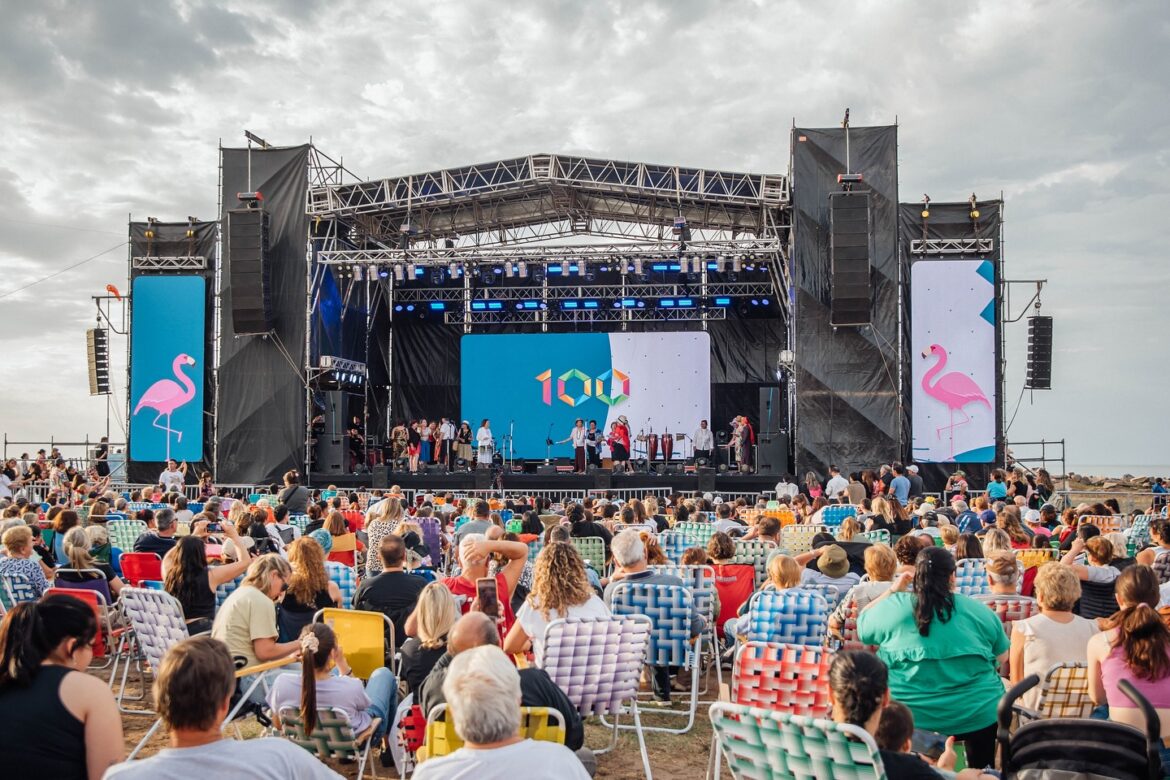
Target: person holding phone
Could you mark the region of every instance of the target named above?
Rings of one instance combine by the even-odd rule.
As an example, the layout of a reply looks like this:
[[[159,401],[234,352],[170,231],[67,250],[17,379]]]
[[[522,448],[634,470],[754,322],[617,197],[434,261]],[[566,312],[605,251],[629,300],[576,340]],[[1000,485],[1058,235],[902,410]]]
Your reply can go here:
[[[210,630],[215,614],[217,588],[224,583],[232,581],[246,571],[252,559],[243,553],[240,560],[234,563],[208,567],[204,539],[211,524],[204,515],[198,515],[191,534],[181,538],[175,547],[165,555],[162,565],[164,589],[180,602],[190,635]],[[237,551],[245,549],[233,523],[224,520],[221,525],[223,534],[235,543]]]
[[[502,541],[489,541],[483,533],[468,533],[459,541],[458,552],[462,573],[458,576],[445,578],[442,582],[455,597],[464,599],[462,612],[483,611],[484,604],[479,601],[480,591],[485,588],[478,581],[485,579],[494,579],[496,584],[495,599],[501,607],[495,616],[501,627],[501,636],[505,636],[515,620],[511,601],[527,561],[528,546],[520,542]],[[493,578],[489,576],[488,564],[492,554],[498,554],[507,561]],[[413,635],[416,619],[414,613],[408,618],[405,628],[407,635]]]

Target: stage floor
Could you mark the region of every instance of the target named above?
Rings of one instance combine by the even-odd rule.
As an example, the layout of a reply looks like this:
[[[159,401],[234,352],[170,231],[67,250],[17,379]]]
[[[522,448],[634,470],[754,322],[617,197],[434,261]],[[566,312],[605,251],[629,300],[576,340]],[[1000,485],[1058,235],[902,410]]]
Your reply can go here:
[[[632,474],[506,474],[503,478],[503,488],[508,491],[545,490],[585,491],[592,490],[636,490],[654,488],[667,488],[679,493],[710,492],[717,495],[721,492],[736,494],[772,491],[781,477],[770,475],[717,474],[713,475],[681,474],[663,475],[636,473]],[[385,487],[397,485],[404,489],[432,492],[490,489],[491,485],[481,480],[477,489],[477,474],[464,472],[445,474],[411,474],[407,472],[389,472]],[[384,487],[374,484],[374,474],[330,475],[310,473],[309,487],[322,488],[332,485],[342,489]]]

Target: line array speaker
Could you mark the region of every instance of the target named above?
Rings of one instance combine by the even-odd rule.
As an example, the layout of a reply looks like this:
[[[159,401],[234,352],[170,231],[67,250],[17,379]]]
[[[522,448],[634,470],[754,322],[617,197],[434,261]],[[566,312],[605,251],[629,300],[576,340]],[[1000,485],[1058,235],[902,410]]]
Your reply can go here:
[[[238,335],[269,333],[273,329],[271,297],[269,245],[269,213],[262,209],[239,209],[228,211],[228,264],[231,295],[233,331]]]
[[[839,192],[830,194],[831,274],[830,299],[830,323],[834,326],[853,326],[869,324],[871,320],[872,297],[871,284],[871,250],[870,201],[869,192]]]
[[[1053,330],[1053,319],[1049,316],[1033,316],[1028,319],[1028,357],[1026,383],[1027,389],[1051,389]]]
[[[102,328],[94,328],[87,331],[87,346],[89,389],[90,395],[110,395],[108,336],[106,329]]]

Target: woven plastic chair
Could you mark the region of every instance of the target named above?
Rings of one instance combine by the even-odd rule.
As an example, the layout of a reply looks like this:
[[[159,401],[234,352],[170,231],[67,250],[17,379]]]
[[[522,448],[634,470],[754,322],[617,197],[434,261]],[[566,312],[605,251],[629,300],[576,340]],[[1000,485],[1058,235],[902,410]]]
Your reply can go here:
[[[1124,516],[1116,515],[1084,515],[1079,518],[1078,523],[1093,525],[1099,528],[1102,534],[1113,532],[1120,532],[1126,530],[1127,520]]]
[[[837,587],[831,584],[817,583],[800,584],[799,589],[806,590],[820,594],[826,600],[827,608],[830,612],[835,609],[845,594]]]
[[[877,747],[872,737],[860,727],[805,716],[767,710],[726,702],[713,705],[710,709],[710,718],[714,732],[736,780],[771,780],[776,777],[797,780],[885,780],[886,776]]]
[[[542,648],[535,661],[564,692],[583,717],[613,715],[611,739],[607,748],[593,751],[598,754],[608,752],[616,747],[621,715],[628,711],[632,714],[646,779],[652,776],[637,699],[643,667],[652,629],[651,621],[644,615],[596,618],[574,618],[553,620],[546,628]]]
[[[304,514],[290,514],[287,518],[287,523],[297,529],[301,536],[305,535],[310,519],[308,515]]]
[[[1035,710],[1029,709],[1017,703],[1014,708],[1022,721],[1052,718],[1088,718],[1093,708],[1089,693],[1087,663],[1056,663],[1045,674],[1041,682],[1040,696]]]
[[[829,531],[825,525],[815,524],[795,524],[782,527],[780,533],[780,545],[794,555],[811,551],[813,538],[819,533],[825,533]]]
[[[990,586],[985,566],[985,558],[969,558],[960,560],[956,563],[956,580],[955,591],[971,597],[990,595]]]
[[[857,624],[860,611],[857,606],[856,602],[851,599],[846,606],[844,619],[841,630],[841,650],[865,650],[876,653],[877,646],[862,644],[859,639]]]
[[[763,540],[735,540],[735,554],[730,562],[737,564],[745,564],[753,566],[755,573],[755,586],[758,590],[767,579],[767,562],[771,555],[776,552],[777,546],[774,542]]]
[[[216,609],[218,610],[226,600],[241,584],[246,574],[242,574],[231,580],[222,583],[217,587],[215,595],[216,601]]]
[[[0,574],[0,579],[7,602],[6,606],[11,607],[20,603],[36,601],[41,595],[36,589],[31,580],[23,575],[14,573]]]
[[[1003,624],[1005,631],[1010,639],[1013,623],[1017,620],[1027,619],[1039,613],[1040,607],[1035,599],[1021,596],[999,595],[976,596],[976,599],[988,605],[997,615]]]
[[[792,644],[822,645],[826,629],[828,606],[823,596],[813,591],[798,589],[776,590],[768,589],[756,593],[749,602],[746,641]]]
[[[658,573],[675,576],[682,580],[683,584],[692,591],[696,610],[705,621],[708,631],[708,648],[717,652],[722,644],[716,628],[718,615],[715,614],[716,588],[714,567],[707,565],[670,565],[649,566],[648,568]],[[721,689],[723,679],[721,665],[716,661],[710,665],[715,669],[717,685]],[[706,679],[701,693],[706,694]]]
[[[89,669],[103,669],[113,665],[115,670],[120,654],[121,643],[116,640],[123,630],[114,631],[110,621],[111,612],[108,599],[98,590],[90,588],[80,587],[81,583],[71,583],[63,581],[46,590],[44,595],[63,595],[75,597],[91,606],[97,622],[98,630],[92,647],[95,662],[102,659],[103,663],[91,663]],[[109,654],[111,646],[109,640],[114,640],[115,654]]]
[[[370,776],[376,778],[376,769],[368,761],[373,740],[372,735],[382,720],[377,718],[360,734],[354,734],[343,709],[317,709],[317,725],[311,733],[306,734],[304,721],[298,708],[284,707],[278,713],[281,734],[292,742],[314,753],[324,762],[333,759],[343,761],[356,761],[358,765],[357,778],[364,777],[366,765],[370,766]]]
[[[604,541],[601,537],[571,537],[571,542],[587,565],[591,565],[597,570],[601,570],[606,564]]]
[[[891,540],[891,532],[887,529],[878,529],[870,531],[864,531],[857,534],[855,538],[873,543],[881,543],[889,545]]]
[[[155,553],[142,553],[124,552],[119,559],[119,563],[124,580],[134,587],[141,587],[144,582],[150,580],[162,580],[162,558]]]
[[[442,554],[441,536],[442,532],[440,519],[435,517],[414,518],[422,533],[422,540],[428,548],[431,566],[438,567],[440,563]]]
[[[120,592],[119,604],[132,630],[132,634],[124,635],[124,640],[133,639],[132,646],[137,649],[137,654],[131,653],[129,643],[125,649],[119,647],[119,653],[125,657],[117,700],[121,712],[137,714],[154,714],[151,709],[135,709],[124,706],[126,700],[142,700],[146,698],[146,683],[143,675],[143,695],[135,697],[127,695],[128,677],[135,655],[140,655],[148,670],[156,674],[167,649],[188,637],[188,631],[181,605],[175,598],[165,591],[126,586]],[[111,682],[115,678],[116,668],[111,673]]]
[[[1030,569],[1055,561],[1059,561],[1062,554],[1058,549],[1050,548],[1036,548],[1018,549],[1014,551],[1018,562],[1026,569]]]
[[[535,539],[528,543],[529,552],[528,555],[528,560],[533,563],[545,545],[544,536],[540,535]]]
[[[343,608],[350,608],[357,589],[357,577],[353,568],[335,561],[326,561],[326,569],[329,579],[338,585],[341,592]]]
[[[563,715],[560,711],[546,707],[521,707],[521,718],[519,734],[522,738],[564,745],[567,731]],[[426,721],[425,738],[426,757],[433,758],[448,755],[463,746],[463,741],[456,732],[453,719],[447,717],[448,704],[435,705]]]
[[[664,553],[673,563],[678,564],[686,550],[693,545],[687,537],[676,531],[671,530],[662,532],[658,536],[658,542]]]
[[[691,694],[688,710],[659,709],[659,713],[685,714],[688,718],[686,726],[680,729],[654,728],[646,729],[678,734],[686,733],[693,727],[698,701],[698,678],[702,648],[702,634],[692,640],[692,618],[698,614],[694,594],[689,588],[671,585],[656,585],[637,582],[620,581],[609,596],[609,605],[614,615],[644,615],[652,621],[652,629],[647,650],[646,663],[652,666],[678,667],[691,673]]]
[[[139,536],[148,529],[144,522],[134,519],[112,519],[107,524],[107,530],[112,546],[119,548],[125,553],[132,552],[135,543]]]
[[[390,618],[381,612],[348,609],[324,608],[314,613],[313,622],[323,622],[330,626],[335,633],[355,677],[367,680],[376,669],[387,666],[387,660],[395,657],[394,628]]]
[[[834,529],[841,525],[847,517],[858,517],[858,507],[850,505],[828,505],[823,508],[821,512],[821,523],[827,526],[831,529]]]
[[[671,530],[683,536],[688,542],[688,546],[705,546],[717,530],[714,523],[704,522],[687,521],[674,524]]]

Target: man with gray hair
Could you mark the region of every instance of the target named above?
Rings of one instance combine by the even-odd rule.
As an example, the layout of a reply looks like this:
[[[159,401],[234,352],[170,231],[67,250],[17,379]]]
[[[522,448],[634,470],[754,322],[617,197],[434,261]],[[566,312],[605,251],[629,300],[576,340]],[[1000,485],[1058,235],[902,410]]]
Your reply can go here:
[[[177,528],[174,511],[168,507],[156,511],[154,515],[155,530],[149,530],[140,535],[135,542],[133,551],[137,553],[155,553],[161,557],[166,555],[177,543],[175,536]]]

